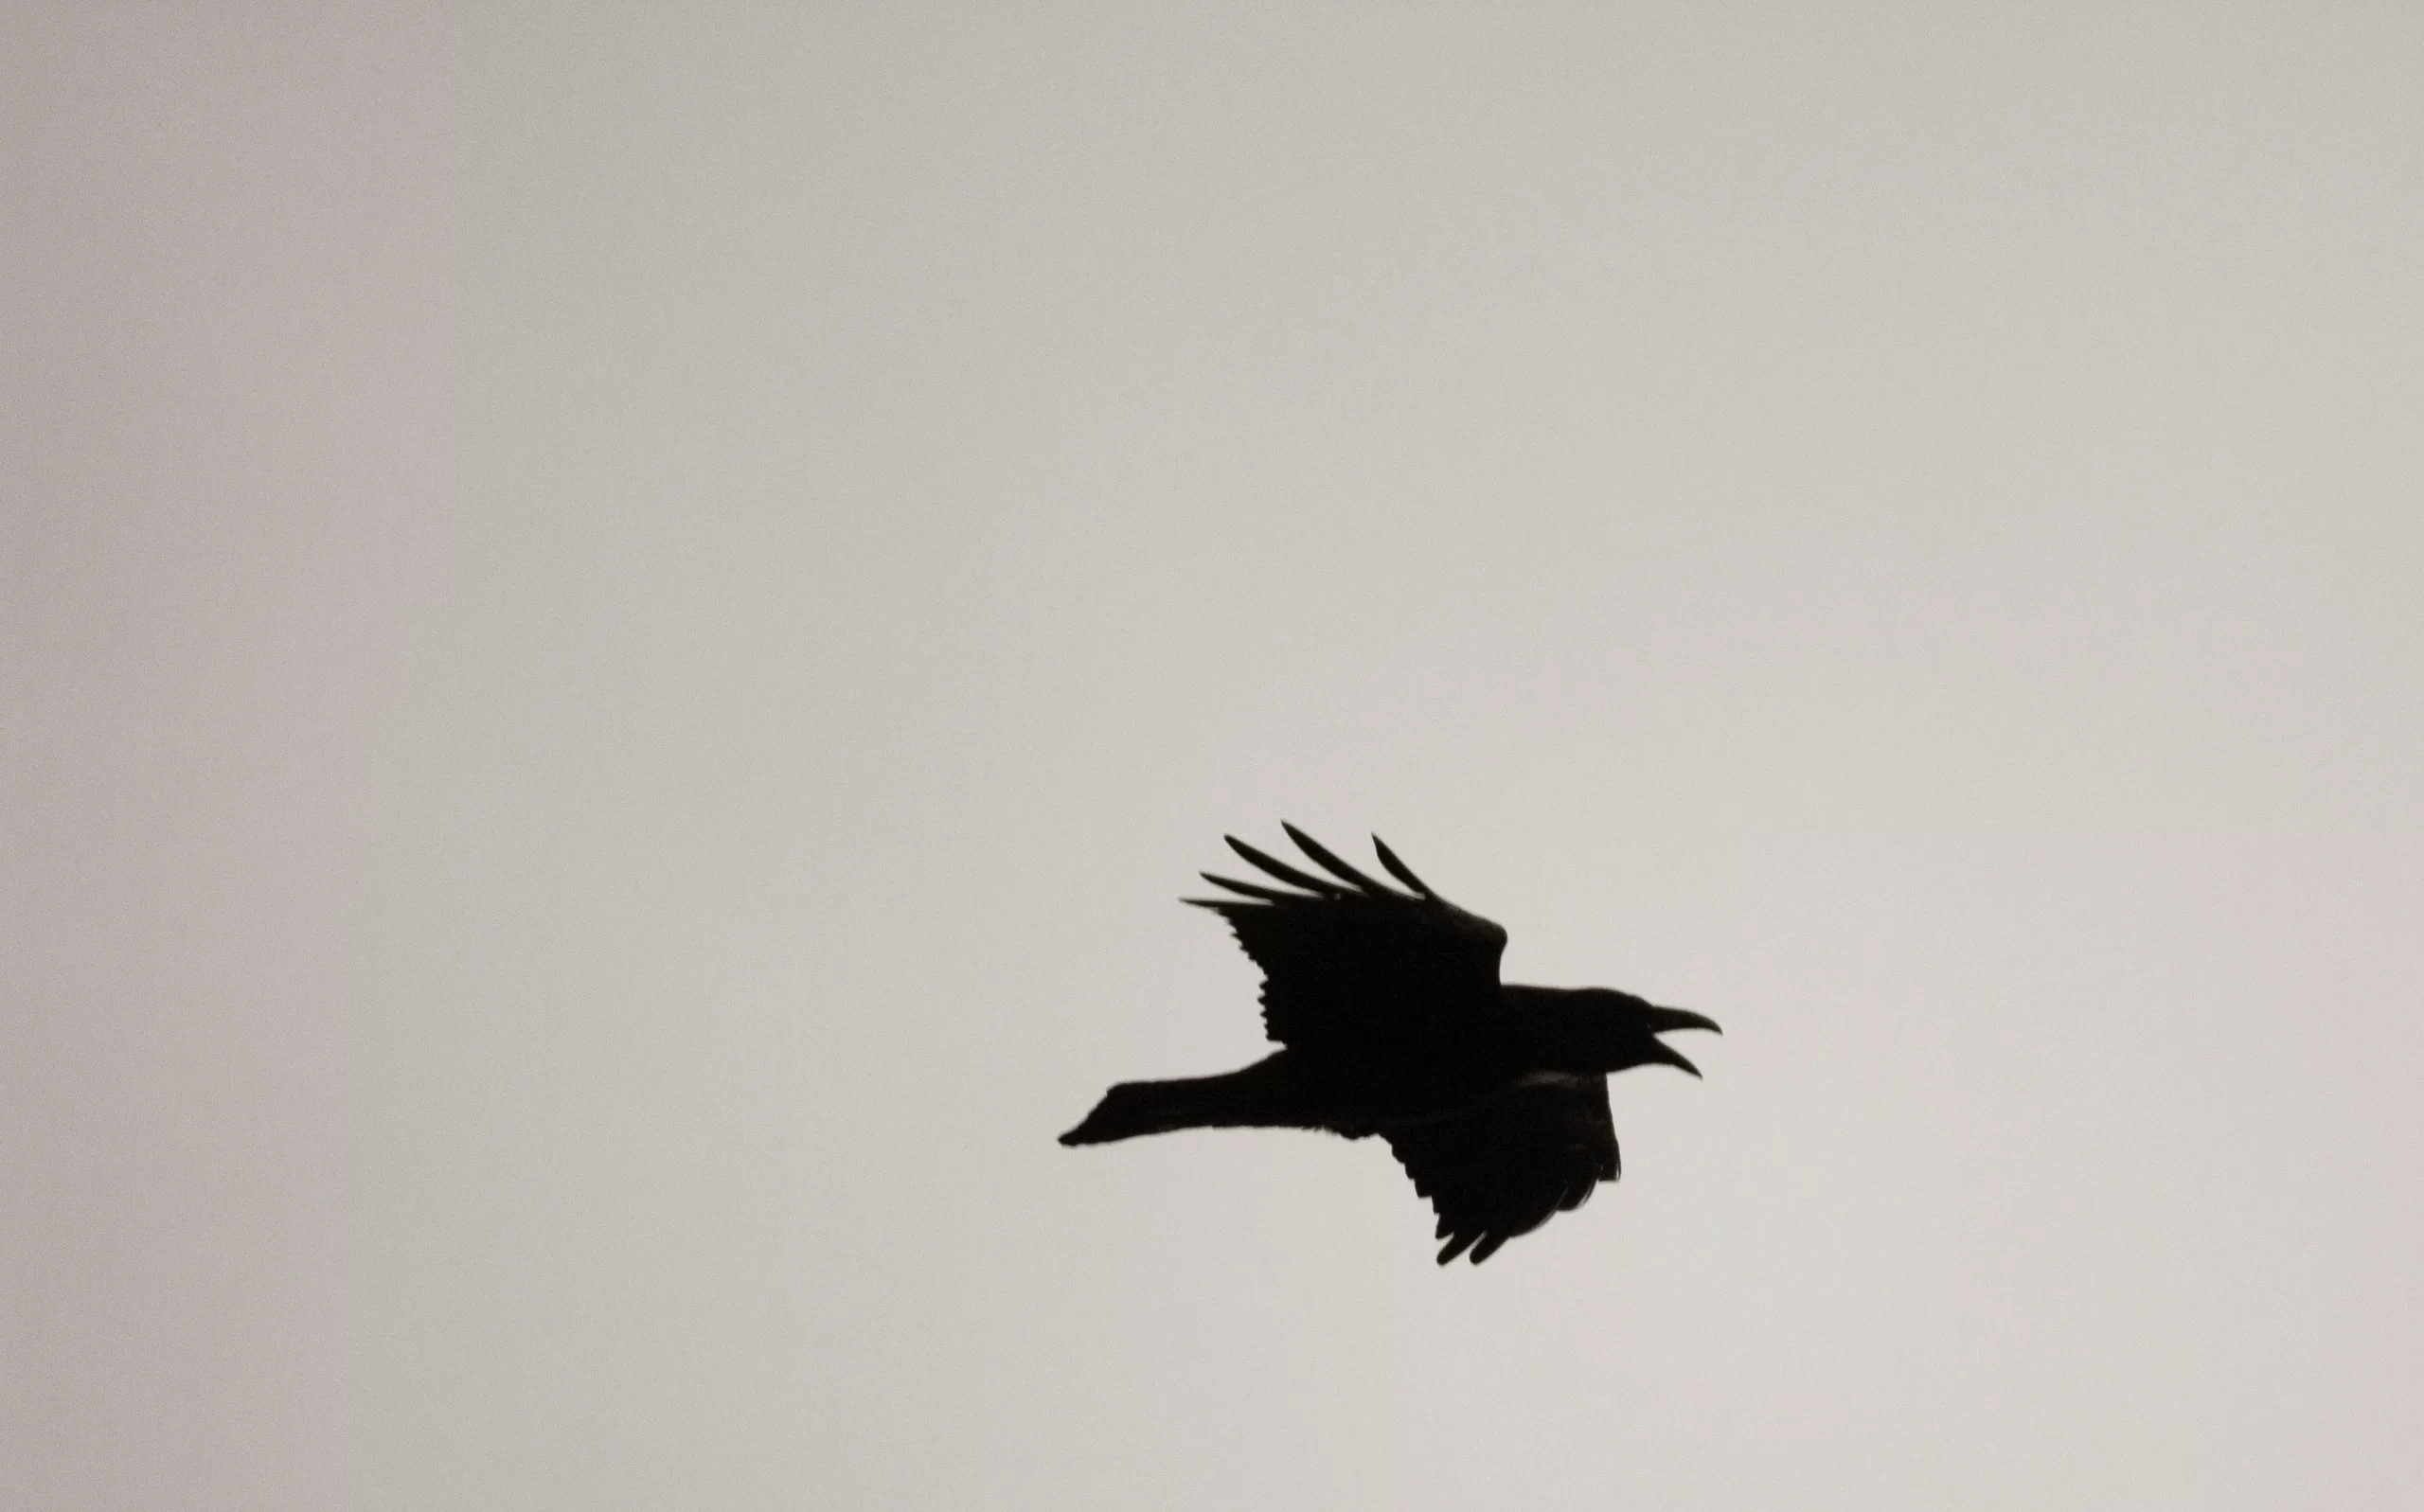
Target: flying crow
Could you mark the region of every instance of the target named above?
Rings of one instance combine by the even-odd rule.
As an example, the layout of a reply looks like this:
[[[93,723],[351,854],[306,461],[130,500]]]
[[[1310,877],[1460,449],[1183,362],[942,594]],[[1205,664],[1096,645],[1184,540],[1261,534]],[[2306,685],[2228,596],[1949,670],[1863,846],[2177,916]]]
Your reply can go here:
[[[1671,1030],[1719,1028],[1709,1018],[1609,988],[1557,988],[1501,984],[1498,968],[1507,935],[1498,924],[1446,902],[1374,836],[1379,862],[1408,892],[1375,881],[1292,826],[1282,828],[1328,877],[1308,874],[1231,837],[1230,848],[1285,888],[1202,874],[1236,898],[1185,899],[1221,915],[1264,975],[1261,998],[1266,1035],[1282,1048],[1254,1065],[1222,1076],[1117,1084],[1060,1143],[1076,1147],[1191,1128],[1285,1127],[1383,1138],[1437,1217],[1442,1266],[1468,1251],[1476,1264],[1620,1173],[1606,1076],[1632,1067],[1664,1063],[1699,1076],[1693,1064],[1657,1037]]]

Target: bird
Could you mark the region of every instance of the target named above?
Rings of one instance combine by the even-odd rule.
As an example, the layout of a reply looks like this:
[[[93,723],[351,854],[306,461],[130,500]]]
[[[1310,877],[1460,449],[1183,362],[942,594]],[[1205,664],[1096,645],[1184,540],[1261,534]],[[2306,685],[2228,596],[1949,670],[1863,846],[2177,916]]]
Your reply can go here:
[[[1221,916],[1262,975],[1261,1012],[1267,1037],[1280,1047],[1253,1065],[1219,1076],[1117,1083],[1059,1143],[1075,1147],[1199,1128],[1291,1128],[1382,1140],[1436,1215],[1439,1266],[1467,1254],[1475,1266],[1619,1177],[1621,1166],[1607,1089],[1612,1073],[1660,1064],[1701,1076],[1698,1067],[1659,1037],[1679,1030],[1722,1031],[1706,1016],[1607,987],[1562,988],[1501,983],[1500,962],[1508,935],[1499,924],[1445,900],[1374,834],[1374,853],[1399,888],[1373,880],[1289,823],[1285,833],[1325,875],[1313,875],[1230,836],[1228,847],[1281,887],[1203,872],[1203,878],[1231,896],[1181,899]]]

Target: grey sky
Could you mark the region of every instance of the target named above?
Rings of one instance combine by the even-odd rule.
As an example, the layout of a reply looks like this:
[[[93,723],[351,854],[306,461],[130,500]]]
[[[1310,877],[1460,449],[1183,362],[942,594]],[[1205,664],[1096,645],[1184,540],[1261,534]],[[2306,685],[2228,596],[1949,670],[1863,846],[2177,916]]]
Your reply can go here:
[[[2424,1484],[2424,17],[2408,6],[911,7],[19,7],[0,48],[6,835],[0,1085],[0,1501],[27,1507],[1831,1508],[2393,1506]],[[1114,1078],[1227,1070],[1258,1053],[1251,966],[1178,897],[1227,830],[1269,842],[1285,817],[1354,855],[1376,828],[1445,894],[1506,924],[1510,977],[1620,986],[1720,1018],[1702,1082],[1645,1071],[1616,1083],[1625,1181],[1477,1270],[1434,1271],[1428,1215],[1381,1148],[1285,1134],[1189,1135],[1073,1153],[1051,1143]]]

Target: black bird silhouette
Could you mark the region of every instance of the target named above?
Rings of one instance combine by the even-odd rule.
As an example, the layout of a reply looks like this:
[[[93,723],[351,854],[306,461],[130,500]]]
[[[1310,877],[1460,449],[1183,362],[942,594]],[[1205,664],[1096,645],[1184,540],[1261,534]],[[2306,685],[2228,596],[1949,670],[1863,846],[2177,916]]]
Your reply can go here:
[[[1244,860],[1297,892],[1202,873],[1238,898],[1184,899],[1221,914],[1264,975],[1261,998],[1267,1037],[1283,1047],[1256,1064],[1222,1076],[1116,1084],[1060,1143],[1075,1147],[1193,1128],[1281,1127],[1326,1130],[1352,1139],[1379,1133],[1437,1215],[1442,1266],[1468,1251],[1476,1264],[1560,1212],[1573,1210],[1621,1170],[1605,1080],[1610,1073],[1658,1063],[1701,1073],[1657,1035],[1677,1029],[1719,1029],[1711,1019],[1609,988],[1558,988],[1501,984],[1498,969],[1507,935],[1498,924],[1445,901],[1374,835],[1379,862],[1409,893],[1374,881],[1290,824],[1283,827],[1328,878],[1308,874],[1231,837],[1226,842]]]

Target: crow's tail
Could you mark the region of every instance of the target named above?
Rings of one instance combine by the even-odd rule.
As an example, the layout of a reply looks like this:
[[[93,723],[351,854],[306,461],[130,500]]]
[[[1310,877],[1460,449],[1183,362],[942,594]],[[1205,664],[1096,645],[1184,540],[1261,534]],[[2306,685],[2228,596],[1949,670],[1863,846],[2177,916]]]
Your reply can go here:
[[[1064,1147],[1096,1144],[1194,1128],[1265,1127],[1321,1128],[1325,1123],[1310,1105],[1301,1079],[1283,1060],[1284,1052],[1239,1071],[1214,1076],[1121,1083],[1113,1087],[1080,1124],[1059,1137]]]

